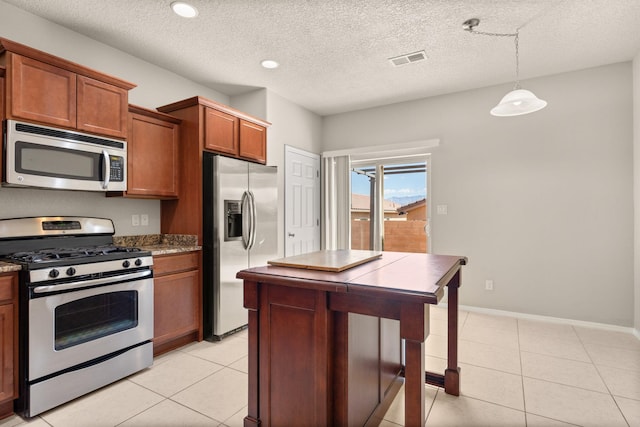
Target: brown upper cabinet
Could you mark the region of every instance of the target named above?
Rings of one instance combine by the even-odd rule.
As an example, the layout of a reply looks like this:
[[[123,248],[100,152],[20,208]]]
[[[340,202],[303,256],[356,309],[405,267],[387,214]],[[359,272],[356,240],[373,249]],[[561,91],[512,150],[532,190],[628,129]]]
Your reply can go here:
[[[239,151],[239,157],[250,160],[262,163],[265,163],[266,159],[266,128],[246,120],[240,119],[239,124],[239,138],[240,142]]]
[[[127,143],[128,156],[127,181],[126,197],[145,198],[169,199],[178,197],[178,179],[179,157],[178,152],[180,119],[138,106],[130,105],[128,122],[129,130],[129,137]]]
[[[233,115],[211,108],[204,108],[204,148],[209,150],[234,156],[238,156],[239,136],[239,119]]]
[[[128,93],[135,85],[125,81],[0,37],[0,64],[6,67],[5,93],[2,100],[5,109],[3,118],[31,121],[106,136],[125,139],[127,135],[127,119]]]
[[[159,111],[180,117],[184,112],[198,108],[200,112],[198,116],[202,122],[201,131],[202,149],[211,151],[232,157],[240,158],[262,164],[266,164],[266,130],[270,123],[224,105],[201,97],[194,97],[157,108]]]

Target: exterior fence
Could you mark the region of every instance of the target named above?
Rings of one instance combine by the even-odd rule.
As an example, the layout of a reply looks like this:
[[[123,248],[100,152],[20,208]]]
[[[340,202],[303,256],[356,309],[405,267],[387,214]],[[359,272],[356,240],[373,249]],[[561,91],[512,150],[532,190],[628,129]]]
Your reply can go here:
[[[426,229],[427,221],[421,220],[411,220],[407,221],[384,221],[384,251],[427,253],[427,243]],[[351,249],[369,250],[370,221],[351,220]]]

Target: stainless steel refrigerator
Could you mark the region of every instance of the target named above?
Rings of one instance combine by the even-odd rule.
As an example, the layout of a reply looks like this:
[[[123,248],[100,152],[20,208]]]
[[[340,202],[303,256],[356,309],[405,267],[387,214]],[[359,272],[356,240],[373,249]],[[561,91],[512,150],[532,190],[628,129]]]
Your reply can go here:
[[[266,166],[204,152],[203,157],[203,321],[205,339],[217,340],[247,325],[247,312],[243,305],[243,282],[236,278],[236,273],[243,269],[267,264],[268,260],[277,259],[277,171],[275,167]]]

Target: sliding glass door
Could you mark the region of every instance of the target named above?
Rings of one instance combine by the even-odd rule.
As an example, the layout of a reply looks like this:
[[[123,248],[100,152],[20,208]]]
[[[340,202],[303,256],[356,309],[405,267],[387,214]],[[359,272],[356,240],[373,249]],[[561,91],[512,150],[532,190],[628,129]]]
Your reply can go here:
[[[351,161],[351,249],[377,250],[427,253],[429,246],[428,235],[430,230],[429,225],[428,181],[429,157],[418,159],[404,159],[400,161],[392,159],[378,159],[374,161]]]

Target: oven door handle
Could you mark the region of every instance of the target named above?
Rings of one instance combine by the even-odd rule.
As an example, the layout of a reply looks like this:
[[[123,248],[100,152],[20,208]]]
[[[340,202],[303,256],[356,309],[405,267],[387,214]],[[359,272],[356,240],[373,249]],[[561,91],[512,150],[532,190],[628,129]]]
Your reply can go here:
[[[33,289],[33,293],[40,294],[69,290],[80,289],[93,286],[137,279],[138,279],[153,275],[151,270],[144,270],[141,271],[114,276],[106,278],[92,279],[55,285],[38,286]]]

